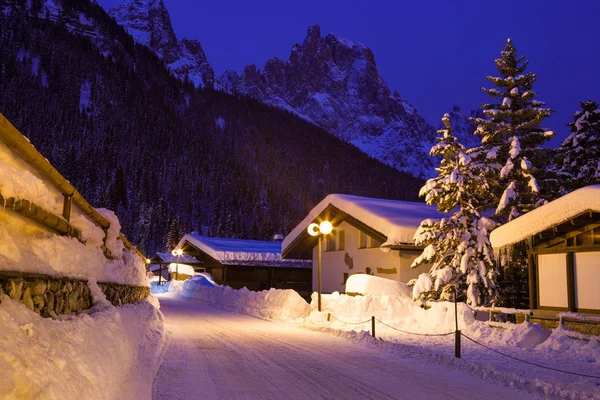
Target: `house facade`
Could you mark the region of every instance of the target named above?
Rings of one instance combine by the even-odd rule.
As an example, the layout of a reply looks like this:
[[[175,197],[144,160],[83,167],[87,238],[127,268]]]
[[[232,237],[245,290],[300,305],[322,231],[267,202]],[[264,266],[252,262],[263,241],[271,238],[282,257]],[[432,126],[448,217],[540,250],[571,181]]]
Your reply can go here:
[[[512,246],[525,245],[528,253],[529,287],[530,309],[535,310],[561,311],[600,314],[600,184],[579,189],[517,218],[493,231],[490,237],[491,244],[499,254]]]
[[[297,227],[284,239],[282,253],[283,258],[302,258],[311,257],[313,261],[312,281],[313,290],[317,290],[318,237],[314,237],[308,234],[307,229],[311,223],[319,223],[326,220],[332,222],[333,228],[331,233],[322,237],[322,291],[326,293],[336,291],[345,292],[345,283],[349,276],[355,274],[368,274],[403,282],[407,282],[430,270],[427,265],[412,269],[411,264],[421,254],[423,247],[414,245],[413,237],[423,219],[441,217],[434,208],[421,203],[380,199],[338,194],[331,194],[319,203]]]
[[[176,247],[182,249],[184,254],[194,257],[198,262],[197,267],[211,274],[216,282],[237,289],[246,288],[256,291],[272,288],[285,289],[294,289],[302,295],[309,296],[311,288],[311,260],[295,259],[283,260],[281,256],[281,242],[274,242],[238,239],[213,238],[193,233],[184,236]]]

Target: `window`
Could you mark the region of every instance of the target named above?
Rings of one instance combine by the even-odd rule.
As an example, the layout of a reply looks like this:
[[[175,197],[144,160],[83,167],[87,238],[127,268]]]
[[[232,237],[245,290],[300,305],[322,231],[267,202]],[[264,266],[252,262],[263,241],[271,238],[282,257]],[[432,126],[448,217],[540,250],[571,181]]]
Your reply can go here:
[[[345,231],[343,230],[339,230],[337,231],[338,239],[338,245],[337,250],[341,250],[339,251],[345,250]]]
[[[371,246],[369,247],[373,248],[377,248],[381,246],[381,244],[383,243],[376,239],[371,237]]]
[[[336,232],[335,230],[330,233],[331,234],[326,235],[325,251],[335,251],[336,249]]]
[[[367,245],[368,237],[364,232],[360,231],[359,232],[359,248],[362,249],[367,248]]]

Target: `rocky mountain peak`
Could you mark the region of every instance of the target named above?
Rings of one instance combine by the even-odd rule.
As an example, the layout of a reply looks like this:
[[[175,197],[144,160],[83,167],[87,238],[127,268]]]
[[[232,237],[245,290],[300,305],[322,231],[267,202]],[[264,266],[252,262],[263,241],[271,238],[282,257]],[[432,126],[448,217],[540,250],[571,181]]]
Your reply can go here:
[[[173,73],[182,79],[186,77],[197,86],[212,86],[214,81],[214,73],[198,40],[184,38],[178,41],[173,29],[168,11],[162,0],[127,0],[121,4],[109,10],[109,14],[130,33],[136,42],[147,46],[161,58]]]
[[[392,95],[388,86],[378,72],[373,52],[365,45],[348,40],[332,33],[322,36],[320,26],[315,25],[308,28],[306,36],[302,43],[293,46],[288,61],[275,58],[267,61],[262,72],[254,66],[246,67],[240,77],[229,70],[218,79],[218,87],[229,92],[248,95],[268,104],[291,111],[323,128],[332,134],[355,145],[365,152],[389,165],[417,176],[428,176],[433,170],[433,165],[428,155],[429,149],[435,138],[435,130],[396,92]]]
[[[472,110],[468,116],[464,113],[463,113],[458,105],[454,105],[451,112],[449,114],[451,126],[453,130],[453,134],[467,149],[479,146],[481,143],[481,137],[474,134],[476,127],[470,120],[470,117],[474,117],[482,115],[482,110]],[[444,124],[440,122],[438,129],[444,129]]]

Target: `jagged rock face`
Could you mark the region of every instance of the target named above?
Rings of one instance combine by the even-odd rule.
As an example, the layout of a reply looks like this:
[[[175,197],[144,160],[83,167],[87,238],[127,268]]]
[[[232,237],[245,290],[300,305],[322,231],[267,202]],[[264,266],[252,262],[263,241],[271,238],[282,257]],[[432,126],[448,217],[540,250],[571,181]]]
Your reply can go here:
[[[471,111],[469,117],[461,111],[459,106],[455,105],[450,113],[448,113],[450,117],[451,126],[453,130],[453,134],[465,148],[469,149],[481,145],[481,136],[475,135],[476,126],[470,121],[470,117],[475,118],[483,116],[483,111],[480,109]],[[444,127],[443,123],[440,123],[438,129],[443,129]]]
[[[293,46],[289,60],[270,59],[261,73],[254,65],[247,66],[241,75],[229,70],[217,80],[217,86],[226,91],[250,96],[268,104],[286,109],[307,119],[331,133],[355,145],[368,154],[396,168],[410,173],[415,176],[430,176],[433,170],[433,163],[427,153],[435,140],[435,130],[396,92],[392,94],[384,80],[379,76],[372,50],[361,44],[351,42],[333,34],[321,36],[319,25],[309,28],[304,43]]]
[[[130,33],[136,42],[147,46],[157,54],[175,75],[183,79],[187,76],[189,80],[197,86],[212,86],[214,82],[214,73],[208,62],[200,43],[196,40],[184,39],[178,41],[172,27],[169,14],[162,0],[129,0],[116,7],[112,8],[109,12],[112,17]]]

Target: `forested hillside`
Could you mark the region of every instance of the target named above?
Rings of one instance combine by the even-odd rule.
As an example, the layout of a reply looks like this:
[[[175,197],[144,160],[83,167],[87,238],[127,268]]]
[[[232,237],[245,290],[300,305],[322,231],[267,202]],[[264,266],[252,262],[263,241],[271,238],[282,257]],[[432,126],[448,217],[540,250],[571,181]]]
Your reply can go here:
[[[326,194],[336,192],[391,198],[415,200],[422,182],[370,158],[359,150],[294,115],[263,105],[256,101],[210,90],[202,90],[172,77],[159,59],[145,47],[138,45],[98,6],[87,1],[57,2],[59,9],[49,9],[44,2],[34,1],[31,10],[0,0],[0,110],[81,192],[94,206],[115,209],[122,223],[125,234],[147,252],[165,248],[167,237],[194,230],[217,236],[267,239],[274,233],[287,233]]]

